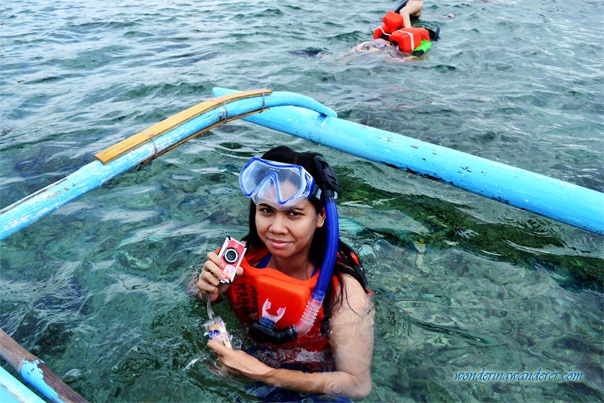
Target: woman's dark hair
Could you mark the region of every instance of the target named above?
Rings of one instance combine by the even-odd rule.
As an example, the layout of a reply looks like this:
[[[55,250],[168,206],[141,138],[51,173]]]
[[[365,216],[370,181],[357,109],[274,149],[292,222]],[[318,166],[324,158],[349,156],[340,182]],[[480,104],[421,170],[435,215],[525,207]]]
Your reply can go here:
[[[321,189],[325,188],[316,164],[314,158],[321,154],[310,152],[297,152],[286,146],[280,146],[267,151],[262,157],[263,159],[290,164],[301,165],[314,178],[315,182]],[[342,274],[352,275],[361,285],[368,294],[367,281],[360,261],[351,248],[340,239],[338,243],[338,253],[333,272],[342,284]],[[327,225],[316,229],[312,241],[309,253],[309,260],[316,267],[320,267],[324,258],[327,242]],[[333,279],[331,279],[327,288],[324,303],[324,315],[325,319],[323,329],[325,331],[330,316],[333,311],[343,300],[343,290],[341,286],[339,295],[334,297],[334,288]],[[249,221],[249,232],[244,239],[247,243],[249,250],[266,247],[258,235],[257,228],[255,223],[256,205],[250,200]],[[317,213],[320,213],[324,205],[323,201],[311,196],[309,200],[313,205]]]

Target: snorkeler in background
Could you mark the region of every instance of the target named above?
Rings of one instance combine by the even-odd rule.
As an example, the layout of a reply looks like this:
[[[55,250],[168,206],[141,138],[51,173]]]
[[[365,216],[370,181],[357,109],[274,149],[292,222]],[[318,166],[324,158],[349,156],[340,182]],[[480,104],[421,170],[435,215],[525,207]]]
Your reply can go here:
[[[438,29],[434,31],[424,28],[416,28],[412,27],[411,20],[419,17],[423,8],[423,4],[422,0],[405,0],[383,17],[383,24],[374,30],[373,40],[364,42],[354,47],[352,51],[371,52],[386,50],[392,57],[407,57],[416,58],[426,53],[432,47],[432,41],[437,41],[439,34]]]
[[[249,231],[242,241],[246,249],[243,260],[232,283],[225,283],[225,262],[216,252],[209,252],[197,281],[200,299],[212,301],[223,295],[228,299],[239,319],[249,328],[250,344],[242,349],[234,349],[216,340],[209,340],[208,347],[216,353],[222,367],[228,374],[241,376],[263,384],[251,391],[263,400],[280,401],[300,401],[299,392],[322,399],[321,395],[328,395],[329,401],[346,401],[345,398],[362,399],[370,393],[372,386],[370,369],[373,351],[374,308],[361,263],[353,250],[340,239],[335,196],[339,189],[337,177],[327,162],[316,153],[296,152],[284,146],[267,151],[261,158],[252,158],[240,172],[240,188],[250,200]]]

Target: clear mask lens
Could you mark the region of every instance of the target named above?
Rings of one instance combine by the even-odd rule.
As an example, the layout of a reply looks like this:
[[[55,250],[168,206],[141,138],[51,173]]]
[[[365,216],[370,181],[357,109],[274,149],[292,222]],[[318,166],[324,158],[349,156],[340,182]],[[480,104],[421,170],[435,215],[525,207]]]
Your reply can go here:
[[[313,178],[303,167],[255,158],[252,158],[242,170],[239,178],[242,191],[248,197],[252,198],[255,204],[265,202],[279,208],[289,208],[297,205],[311,196],[315,187]]]

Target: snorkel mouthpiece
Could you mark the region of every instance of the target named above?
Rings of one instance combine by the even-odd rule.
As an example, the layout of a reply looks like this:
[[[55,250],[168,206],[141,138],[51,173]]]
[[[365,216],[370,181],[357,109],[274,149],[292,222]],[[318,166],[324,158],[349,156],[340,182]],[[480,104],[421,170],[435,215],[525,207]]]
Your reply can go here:
[[[335,200],[340,189],[339,182],[335,172],[321,156],[315,156],[314,161],[321,176],[322,190],[322,197],[326,213],[327,237],[327,242],[325,254],[318,279],[301,318],[295,325],[279,330],[274,329],[276,322],[275,318],[264,314],[268,307],[264,303],[262,319],[252,324],[250,330],[250,335],[255,341],[279,345],[292,341],[307,334],[312,328],[324,300],[327,287],[331,278],[336,259],[339,241],[339,234],[338,215]]]
[[[293,325],[289,327],[281,330],[276,330],[271,326],[260,321],[258,322],[253,322],[249,330],[249,334],[255,341],[263,343],[268,343],[276,345],[280,345],[294,340],[299,337]]]
[[[294,340],[298,337],[294,326],[278,331],[274,330],[274,327],[277,321],[282,318],[285,313],[286,308],[279,308],[277,315],[272,315],[267,312],[271,308],[271,304],[267,298],[263,305],[261,319],[257,322],[253,322],[250,328],[250,334],[253,339],[257,341],[266,342],[273,344],[278,345]]]

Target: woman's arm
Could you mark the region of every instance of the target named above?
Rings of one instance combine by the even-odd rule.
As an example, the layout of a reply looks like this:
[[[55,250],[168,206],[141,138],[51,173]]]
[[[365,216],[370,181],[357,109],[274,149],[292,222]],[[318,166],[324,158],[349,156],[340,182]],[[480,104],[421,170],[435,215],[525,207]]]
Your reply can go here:
[[[374,311],[370,298],[354,278],[345,275],[342,284],[344,288],[344,300],[330,320],[330,343],[336,362],[336,372],[307,373],[284,369],[276,369],[268,366],[241,350],[229,350],[219,343],[211,340],[207,344],[215,352],[228,372],[273,386],[306,393],[341,395],[356,399],[364,398],[370,393],[372,385],[370,372],[373,349],[373,339]]]
[[[362,398],[368,395],[372,389],[371,376],[371,366],[374,344],[374,317],[375,311],[370,296],[366,294],[364,290],[357,280],[350,276],[344,274],[341,286],[344,287],[344,292],[342,304],[330,320],[330,343],[335,360],[337,371],[347,375],[340,385],[344,393],[353,398]]]
[[[405,6],[399,12],[403,18],[404,22],[404,28],[411,28],[411,23],[410,16],[418,17],[423,9],[423,0],[409,0]]]

